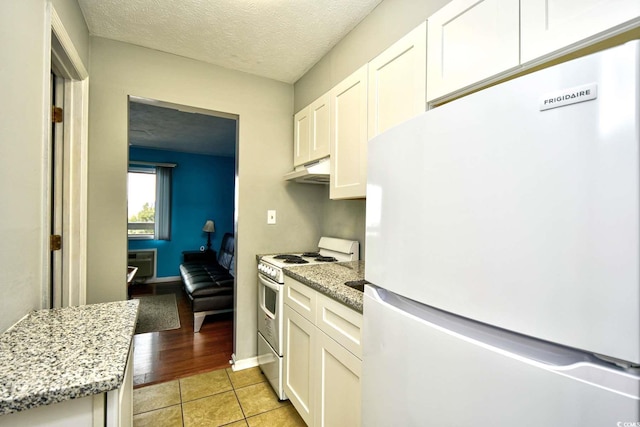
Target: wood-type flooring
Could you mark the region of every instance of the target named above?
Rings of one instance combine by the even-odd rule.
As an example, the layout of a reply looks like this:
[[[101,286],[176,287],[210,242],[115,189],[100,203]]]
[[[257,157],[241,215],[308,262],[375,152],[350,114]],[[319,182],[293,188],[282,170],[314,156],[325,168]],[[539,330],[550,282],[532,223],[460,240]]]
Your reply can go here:
[[[176,295],[181,327],[178,329],[134,335],[133,374],[134,388],[173,380],[216,369],[229,367],[229,361],[233,352],[233,313],[207,316],[199,333],[193,333],[193,316],[188,298],[183,290],[180,282],[175,283],[147,284],[132,284],[129,291],[131,297],[172,293]]]

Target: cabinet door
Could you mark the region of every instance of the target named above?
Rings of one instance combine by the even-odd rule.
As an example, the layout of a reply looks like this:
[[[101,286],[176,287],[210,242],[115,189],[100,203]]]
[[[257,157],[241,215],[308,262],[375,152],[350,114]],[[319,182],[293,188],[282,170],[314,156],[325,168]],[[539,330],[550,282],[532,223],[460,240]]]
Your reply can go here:
[[[309,144],[310,130],[309,126],[310,124],[309,107],[305,107],[304,109],[297,113],[294,117],[294,166],[301,165],[309,161]]]
[[[431,101],[489,78],[519,65],[519,0],[454,0],[428,18],[427,57],[427,100]]]
[[[316,344],[317,328],[295,311],[285,304],[284,313],[284,353],[283,357],[284,367],[284,385],[285,393],[307,425],[312,425],[313,415],[313,407],[315,395],[315,387],[313,387],[313,377],[314,351]]]
[[[636,26],[640,15],[640,1],[636,0],[520,0],[522,21],[521,26],[521,59],[523,63],[540,57],[576,43],[584,44],[598,40],[602,32],[612,29],[623,30],[635,21]]]
[[[424,111],[426,106],[426,21],[368,63],[368,140],[390,128]]]
[[[108,392],[106,402],[106,427],[131,427],[133,423],[133,343],[130,347],[122,385],[120,388]]]
[[[309,142],[310,160],[316,160],[328,156],[330,152],[330,101],[329,92],[314,101],[309,107],[310,123],[310,140]]]
[[[331,154],[330,199],[338,199],[363,198],[366,194],[367,116],[367,66],[365,65],[333,88],[330,93],[331,101]]]
[[[316,372],[316,387],[317,391],[315,411],[315,426],[330,427],[356,427],[361,425],[361,376],[362,362],[338,343],[319,330],[317,335],[318,343],[318,368]]]

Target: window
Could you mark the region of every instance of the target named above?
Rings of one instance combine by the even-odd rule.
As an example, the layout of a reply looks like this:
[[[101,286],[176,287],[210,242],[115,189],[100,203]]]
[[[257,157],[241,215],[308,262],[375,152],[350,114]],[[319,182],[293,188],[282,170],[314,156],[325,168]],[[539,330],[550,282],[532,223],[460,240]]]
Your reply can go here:
[[[155,238],[155,216],[156,194],[156,174],[155,168],[130,168],[128,175],[128,236],[135,238]]]
[[[151,167],[130,167],[128,174],[128,237],[135,239],[145,239],[170,240],[171,206],[171,185],[172,167],[158,166]]]

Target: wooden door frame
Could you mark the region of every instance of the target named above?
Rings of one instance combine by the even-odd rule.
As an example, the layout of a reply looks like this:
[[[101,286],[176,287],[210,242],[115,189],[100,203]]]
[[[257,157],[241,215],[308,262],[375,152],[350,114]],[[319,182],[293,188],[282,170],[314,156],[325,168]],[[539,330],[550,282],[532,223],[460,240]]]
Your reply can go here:
[[[51,60],[57,71],[64,79],[64,133],[63,140],[64,150],[63,191],[65,195],[62,201],[63,207],[63,228],[65,232],[63,238],[62,275],[62,306],[78,306],[86,303],[87,225],[88,102],[89,75],[69,35],[53,5],[49,4],[47,14],[50,19],[50,48]],[[50,253],[48,245],[43,245],[44,270],[43,274],[42,307],[48,307],[51,296],[49,283],[52,268]],[[49,131],[46,136],[44,171],[45,182],[44,189],[46,200],[52,201],[51,186],[51,136]],[[43,233],[43,242],[48,242],[51,231],[51,210],[47,209],[44,214]],[[50,105],[45,110],[48,123],[51,112]]]

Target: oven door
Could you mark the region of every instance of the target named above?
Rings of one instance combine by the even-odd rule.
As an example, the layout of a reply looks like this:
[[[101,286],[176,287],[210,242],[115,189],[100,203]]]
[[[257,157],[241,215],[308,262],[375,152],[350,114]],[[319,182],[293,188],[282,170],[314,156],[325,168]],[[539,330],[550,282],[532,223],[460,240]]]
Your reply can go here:
[[[282,339],[283,320],[282,315],[284,294],[283,285],[276,282],[258,273],[258,330],[277,353],[279,356],[283,356],[281,347]]]

